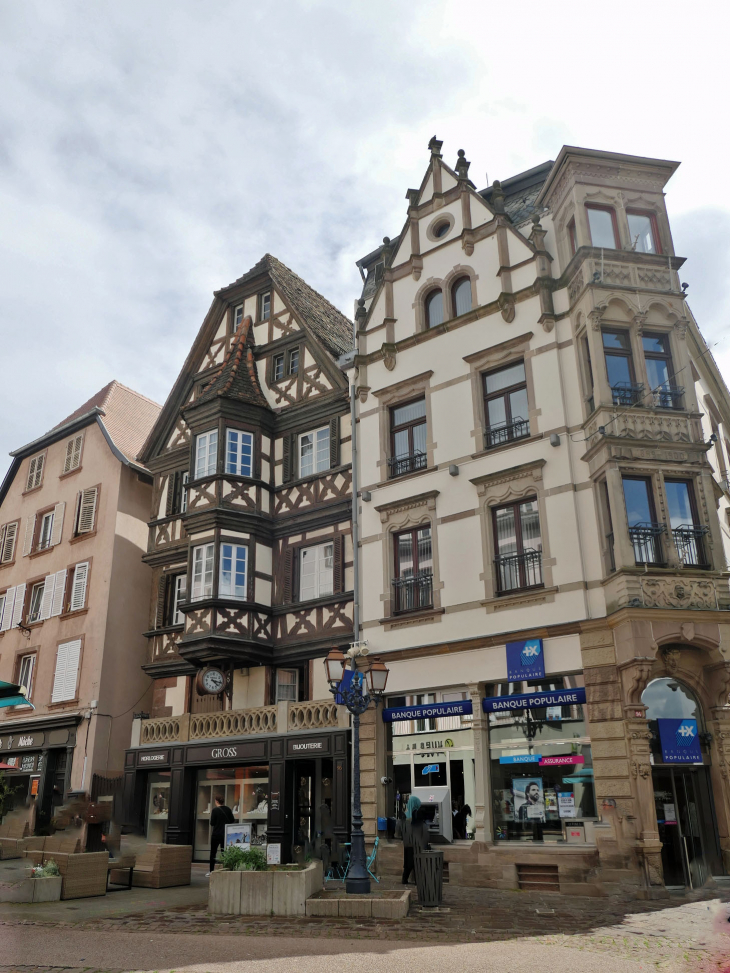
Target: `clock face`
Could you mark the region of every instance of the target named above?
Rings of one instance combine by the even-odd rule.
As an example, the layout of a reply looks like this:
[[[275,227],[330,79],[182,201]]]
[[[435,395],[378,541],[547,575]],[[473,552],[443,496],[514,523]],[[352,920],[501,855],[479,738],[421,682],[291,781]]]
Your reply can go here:
[[[218,694],[222,692],[225,686],[225,676],[220,670],[213,668],[208,668],[203,672],[201,680],[204,690],[210,694]]]

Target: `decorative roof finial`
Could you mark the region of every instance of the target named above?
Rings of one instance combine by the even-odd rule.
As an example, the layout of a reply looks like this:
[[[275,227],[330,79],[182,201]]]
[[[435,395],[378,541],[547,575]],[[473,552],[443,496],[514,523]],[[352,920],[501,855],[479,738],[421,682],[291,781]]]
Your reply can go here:
[[[494,180],[493,184],[492,199],[492,208],[496,214],[504,214],[505,212],[504,200],[506,199],[499,180]]]
[[[428,147],[431,152],[432,157],[442,158],[441,149],[443,144],[443,140],[438,140],[435,134],[428,143]]]
[[[471,164],[465,158],[465,151],[461,148],[458,152],[458,157],[455,168],[460,180],[468,180],[468,171]]]

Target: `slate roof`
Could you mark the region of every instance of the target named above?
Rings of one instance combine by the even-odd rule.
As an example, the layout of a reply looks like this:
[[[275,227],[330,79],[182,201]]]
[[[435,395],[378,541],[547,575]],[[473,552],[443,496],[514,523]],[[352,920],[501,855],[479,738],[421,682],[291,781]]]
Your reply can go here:
[[[135,460],[155,422],[161,410],[161,406],[117,381],[113,380],[101,389],[71,414],[53,428],[59,428],[88,413],[95,407],[104,410],[103,421],[116,446],[131,460]]]
[[[247,316],[241,323],[232,341],[231,346],[217,374],[204,389],[196,401],[196,405],[221,396],[268,408],[269,406],[260,386],[253,354],[253,329],[251,317]]]
[[[275,257],[267,253],[253,268],[229,286],[239,285],[265,273],[268,274],[274,286],[305,326],[309,328],[335,358],[352,348],[353,340],[353,323],[325,298],[311,287],[301,278]]]
[[[515,226],[529,221],[535,209],[535,201],[555,163],[551,160],[502,181],[501,186],[505,196],[505,210]],[[487,202],[491,202],[493,186],[491,186],[478,192]]]

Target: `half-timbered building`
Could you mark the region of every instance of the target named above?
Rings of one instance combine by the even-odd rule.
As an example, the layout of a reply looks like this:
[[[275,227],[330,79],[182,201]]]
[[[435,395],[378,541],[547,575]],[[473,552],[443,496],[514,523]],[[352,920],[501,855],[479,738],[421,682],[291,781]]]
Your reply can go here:
[[[153,568],[146,671],[154,680],[153,709],[135,724],[132,749],[127,753],[127,801],[129,822],[144,826],[149,839],[193,844],[198,860],[208,855],[210,810],[219,793],[255,842],[281,841],[284,856],[312,841],[316,831],[330,829],[344,837],[348,824],[347,729],[327,691],[320,660],[331,647],[346,645],[352,637],[351,446],[348,382],[335,361],[352,346],[352,322],[278,260],[268,254],[246,274],[217,293],[180,374],[141,455],[155,477],[146,562]]]

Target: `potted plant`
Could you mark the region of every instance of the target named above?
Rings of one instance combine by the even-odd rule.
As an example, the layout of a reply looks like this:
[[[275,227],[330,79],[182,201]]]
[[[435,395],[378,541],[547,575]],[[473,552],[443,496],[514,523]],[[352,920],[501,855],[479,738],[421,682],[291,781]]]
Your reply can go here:
[[[209,911],[216,914],[267,915],[284,915],[305,914],[305,903],[307,898],[322,886],[322,863],[318,860],[307,862],[304,866],[296,864],[268,866],[264,849],[256,848],[245,849],[238,846],[232,846],[220,852],[218,860],[223,867],[211,873],[209,892]]]
[[[42,865],[34,866],[31,870],[32,902],[60,901],[63,879],[58,864],[52,859]]]

